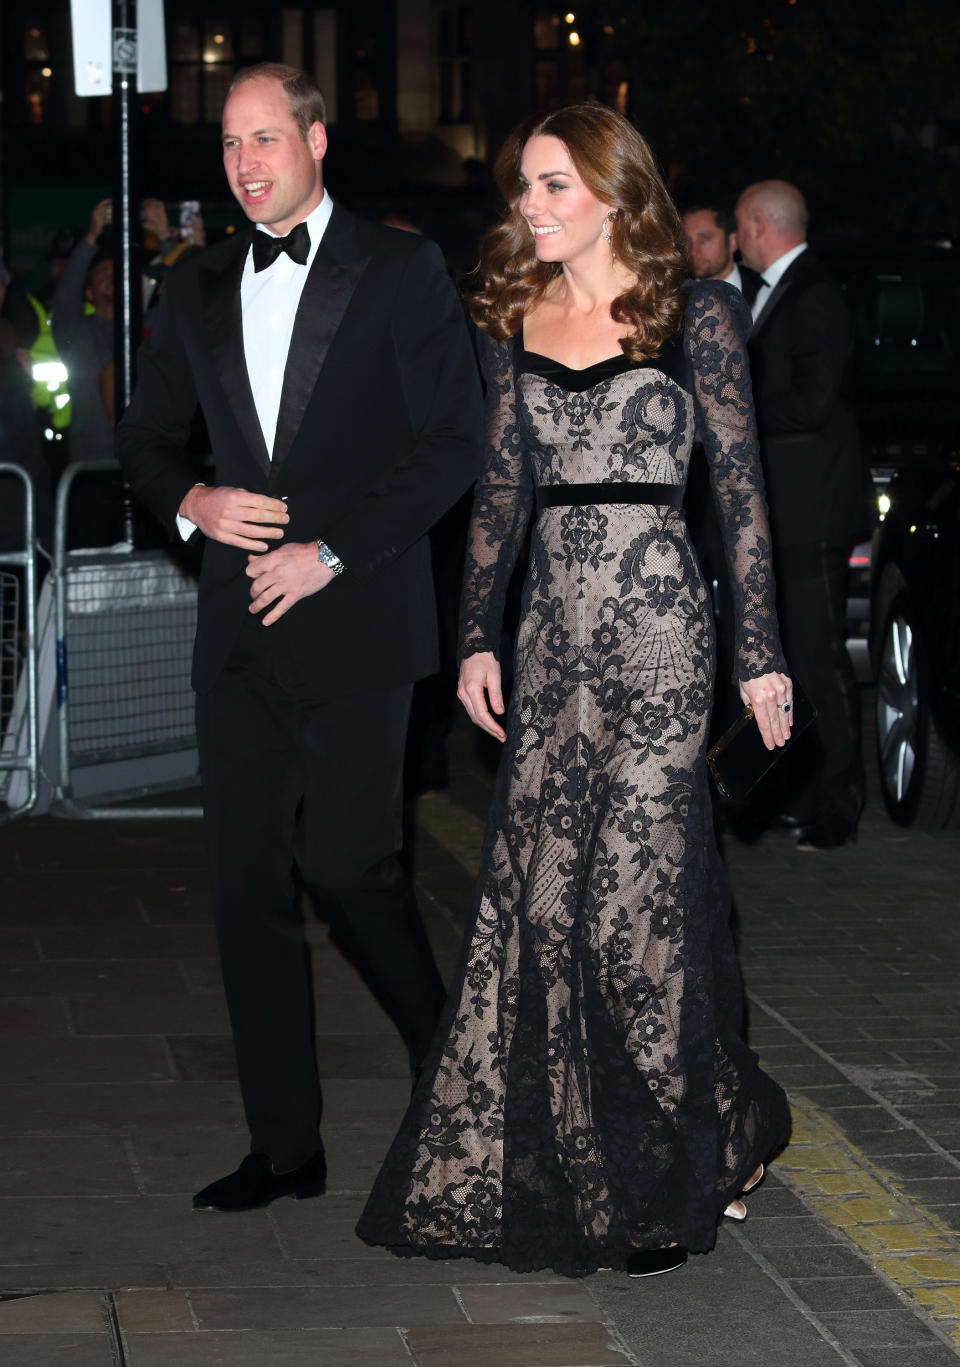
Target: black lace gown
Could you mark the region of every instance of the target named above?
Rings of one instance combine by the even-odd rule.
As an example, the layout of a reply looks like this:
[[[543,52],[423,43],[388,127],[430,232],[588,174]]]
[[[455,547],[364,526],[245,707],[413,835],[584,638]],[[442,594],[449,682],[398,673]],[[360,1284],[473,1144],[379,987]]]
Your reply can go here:
[[[744,343],[750,316],[729,286],[691,285],[684,336],[639,367],[621,356],[580,371],[484,338],[488,417],[485,465],[475,500],[464,595],[463,654],[497,649],[506,587],[530,517],[536,511],[504,750],[486,833],[473,922],[433,1051],[357,1227],[361,1238],[402,1255],[499,1261],[519,1271],[550,1268],[571,1276],[625,1266],[629,1252],[677,1243],[696,1252],[712,1248],[721,1210],[788,1133],[787,1099],[741,1039],[741,986],[729,924],[729,902],[713,834],[704,758],[715,668],[709,599],[676,502],[695,436],[705,445],[735,588],[740,678],[785,668],[777,637],[768,537]],[[658,505],[624,499],[658,496]]]

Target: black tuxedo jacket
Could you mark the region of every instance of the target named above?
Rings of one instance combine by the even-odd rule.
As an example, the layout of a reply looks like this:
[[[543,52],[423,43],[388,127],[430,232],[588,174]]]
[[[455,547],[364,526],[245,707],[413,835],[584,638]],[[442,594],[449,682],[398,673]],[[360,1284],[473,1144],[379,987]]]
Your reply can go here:
[[[784,272],[754,323],[749,345],[754,396],[774,546],[819,541],[845,546],[865,524],[865,481],[851,392],[852,325],[844,297],[808,248]]]
[[[138,386],[118,430],[118,458],[135,493],[172,529],[183,497],[198,477],[183,451],[198,402],[210,435],[217,483],[287,499],[290,519],[283,542],[324,539],[344,562],[345,572],[318,593],[297,602],[268,632],[280,632],[317,700],[412,680],[437,668],[434,596],[426,531],[477,476],[482,418],[477,372],[459,303],[437,246],[419,236],[364,223],[336,204],[302,293],[288,356],[272,461],[265,447],[244,360],[240,283],[252,231],[244,231],[170,271],[154,328],[140,351]],[[210,540],[204,548],[192,682],[201,693],[214,685],[249,610],[247,552]]]
[[[753,270],[741,260],[738,264],[741,278],[742,292],[745,301],[751,309],[762,284],[762,276],[757,272]]]

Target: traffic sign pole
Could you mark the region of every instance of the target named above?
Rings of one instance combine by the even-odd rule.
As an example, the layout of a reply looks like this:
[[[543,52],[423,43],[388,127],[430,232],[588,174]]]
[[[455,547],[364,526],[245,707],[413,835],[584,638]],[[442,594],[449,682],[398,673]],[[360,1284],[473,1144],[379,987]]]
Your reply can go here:
[[[113,81],[112,91],[115,153],[113,187],[114,291],[114,388],[116,421],[121,418],[131,399],[135,380],[135,360],[142,333],[142,291],[136,253],[139,197],[133,153],[138,112],[137,67],[137,0],[113,0],[112,49]],[[124,487],[123,538],[132,545],[134,537],[132,500],[129,489]]]

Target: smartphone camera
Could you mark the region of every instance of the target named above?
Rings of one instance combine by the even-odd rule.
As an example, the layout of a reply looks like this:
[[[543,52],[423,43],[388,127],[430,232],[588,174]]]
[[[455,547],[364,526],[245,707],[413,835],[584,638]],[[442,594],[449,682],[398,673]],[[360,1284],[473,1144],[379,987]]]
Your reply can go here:
[[[179,207],[179,224],[181,237],[186,239],[191,237],[192,231],[192,220],[198,217],[200,213],[200,203],[196,200],[181,200]]]

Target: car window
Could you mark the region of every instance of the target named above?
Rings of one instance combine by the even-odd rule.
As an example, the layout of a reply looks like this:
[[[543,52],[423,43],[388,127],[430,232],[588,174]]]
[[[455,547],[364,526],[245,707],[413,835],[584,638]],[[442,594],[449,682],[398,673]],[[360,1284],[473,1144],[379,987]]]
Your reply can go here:
[[[919,265],[893,269],[845,264],[832,266],[852,310],[855,338],[855,385],[861,397],[901,395],[908,398],[956,392],[960,370],[960,274]]]

